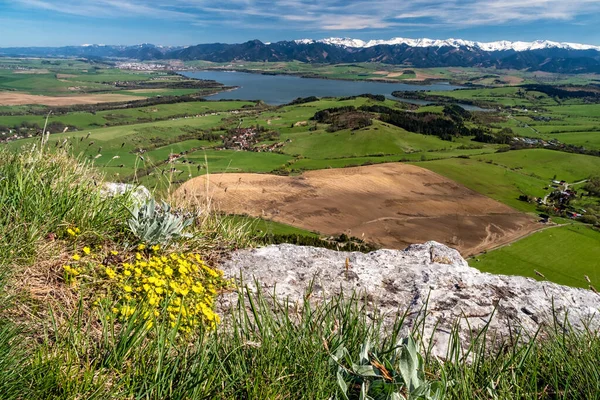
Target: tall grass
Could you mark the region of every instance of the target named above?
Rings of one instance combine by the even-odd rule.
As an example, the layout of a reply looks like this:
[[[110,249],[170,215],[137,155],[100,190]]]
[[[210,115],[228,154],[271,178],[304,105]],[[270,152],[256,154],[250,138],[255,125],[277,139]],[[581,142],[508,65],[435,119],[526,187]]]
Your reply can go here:
[[[0,235],[2,242],[0,249],[0,257],[5,263],[30,260],[35,254],[37,245],[46,240],[51,240],[71,225],[79,227],[84,233],[98,235],[105,239],[118,237],[127,216],[126,202],[124,198],[106,198],[102,196],[98,186],[102,182],[101,178],[88,163],[79,161],[62,152],[44,153],[36,149],[12,152],[0,147]]]
[[[76,313],[64,327],[49,332],[42,344],[30,352],[5,344],[18,338],[18,333],[0,328],[0,385],[4,399],[32,398],[143,399],[334,399],[338,389],[335,372],[330,361],[331,352],[342,343],[357,358],[362,344],[368,337],[381,354],[391,353],[404,329],[402,316],[384,330],[380,319],[369,317],[361,298],[337,296],[324,303],[312,306],[307,302],[299,308],[261,293],[252,294],[240,289],[236,297],[240,307],[233,308],[222,327],[215,332],[199,331],[194,338],[184,342],[177,338],[177,332],[160,323],[149,333],[133,318],[118,329],[105,320],[99,336],[89,330],[81,313]],[[444,361],[430,355],[425,357],[427,379],[441,380],[446,387],[446,399],[600,399],[600,369],[597,363],[600,356],[600,342],[595,334],[585,331],[555,330],[551,328],[542,339],[519,346],[488,348],[482,335],[472,344],[470,361],[451,355],[464,354],[464,347],[456,340],[449,348],[450,358]],[[104,319],[100,311],[96,318]]]

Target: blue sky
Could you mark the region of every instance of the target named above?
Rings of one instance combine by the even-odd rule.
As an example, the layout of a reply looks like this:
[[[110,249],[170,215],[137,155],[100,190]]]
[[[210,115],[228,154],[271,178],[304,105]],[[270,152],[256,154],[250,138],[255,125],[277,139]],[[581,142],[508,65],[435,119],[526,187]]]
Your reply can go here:
[[[363,39],[388,39],[394,37],[445,39],[450,37],[481,41],[543,39],[600,45],[600,0],[450,0],[446,1],[420,0],[223,0],[93,0],[0,0],[0,47],[77,45],[87,43],[120,44],[150,43],[168,45],[182,45],[218,42],[237,43],[257,38],[265,42],[305,38],[348,37]]]

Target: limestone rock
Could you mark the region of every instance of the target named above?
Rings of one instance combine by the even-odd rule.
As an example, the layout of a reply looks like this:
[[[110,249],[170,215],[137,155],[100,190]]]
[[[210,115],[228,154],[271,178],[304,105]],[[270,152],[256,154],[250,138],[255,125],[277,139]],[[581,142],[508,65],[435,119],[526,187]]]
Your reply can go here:
[[[424,244],[410,246],[403,251],[391,250],[380,250],[368,254],[339,252],[318,248],[289,245],[274,245],[258,249],[237,251],[220,266],[227,277],[237,278],[244,276],[244,282],[251,290],[255,290],[255,279],[266,293],[275,293],[278,298],[302,302],[308,286],[312,284],[311,301],[323,301],[341,292],[349,294],[353,291],[364,294],[371,307],[383,314],[389,323],[399,312],[410,311],[407,328],[416,323],[419,312],[427,305],[424,338],[433,334],[433,352],[441,357],[445,355],[453,324],[459,321],[461,341],[467,343],[472,332],[490,323],[489,330],[506,338],[519,332],[533,334],[541,324],[552,324],[553,310],[561,324],[564,317],[576,328],[582,328],[586,323],[596,330],[599,326],[600,295],[588,290],[568,287],[548,282],[539,282],[530,278],[483,273],[469,266],[457,251],[436,242],[431,241]]]

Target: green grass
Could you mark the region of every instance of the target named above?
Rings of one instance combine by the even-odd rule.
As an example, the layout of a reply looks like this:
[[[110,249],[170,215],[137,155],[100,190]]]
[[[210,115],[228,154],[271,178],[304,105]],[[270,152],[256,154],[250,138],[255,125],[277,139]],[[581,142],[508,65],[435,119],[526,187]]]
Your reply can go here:
[[[535,205],[518,200],[519,195],[527,195],[535,197],[542,197],[550,191],[544,188],[548,186],[553,178],[567,181],[573,183],[587,178],[600,170],[600,158],[589,156],[542,149],[531,149],[473,156],[469,159],[449,159],[425,162],[417,164],[458,182],[473,190],[506,204],[518,210],[526,212],[535,212]]]
[[[447,150],[459,147],[462,143],[444,141],[434,136],[429,136],[408,132],[402,129],[375,120],[372,126],[354,131],[346,130],[334,132],[318,131],[284,135],[284,138],[288,138],[293,141],[285,146],[284,151],[289,154],[298,154],[308,158],[316,159],[355,157],[362,157],[372,155],[383,155],[400,154],[437,150]]]
[[[113,225],[107,222],[119,218],[124,218],[127,214],[125,201],[121,200],[105,199],[97,189],[98,174],[92,170],[88,163],[80,163],[62,153],[54,154],[44,154],[38,151],[15,153],[0,147],[0,236],[2,240],[0,248],[0,259],[6,262],[29,259],[35,255],[36,248],[49,232],[57,234],[72,225],[93,232],[95,228],[106,225],[101,232],[107,235],[115,235],[118,233],[110,229]]]
[[[106,125],[115,126],[144,123],[188,116],[218,112],[224,112],[240,109],[245,106],[251,106],[255,103],[240,101],[206,101],[204,102],[192,102],[169,104],[162,104],[153,106],[103,111],[93,113],[87,112],[74,112],[63,115],[51,115],[48,122],[61,122],[72,129],[86,130],[97,129]],[[43,128],[46,115],[18,115],[16,116],[0,116],[0,124],[11,127],[20,124],[21,122],[36,123]]]
[[[476,157],[477,159],[486,161],[488,160],[505,168],[524,174],[544,180],[549,181],[553,179],[563,180],[572,183],[586,179],[600,171],[600,158],[598,157],[541,149],[531,149],[492,154]]]
[[[580,225],[574,225],[547,229],[533,234],[512,244],[476,257],[469,261],[470,265],[484,272],[499,274],[528,276],[539,280],[543,280],[533,271],[538,270],[550,281],[565,285],[588,288],[588,284],[584,277],[585,274],[590,278],[593,285],[600,287],[600,271],[597,266],[600,259],[600,233],[588,227]]]

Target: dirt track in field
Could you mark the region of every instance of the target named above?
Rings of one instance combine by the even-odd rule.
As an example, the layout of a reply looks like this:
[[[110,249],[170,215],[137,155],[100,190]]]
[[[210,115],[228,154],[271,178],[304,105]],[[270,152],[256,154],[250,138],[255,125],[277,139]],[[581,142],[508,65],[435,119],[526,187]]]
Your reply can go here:
[[[362,167],[313,171],[294,177],[259,174],[210,174],[207,193],[207,178],[203,176],[188,181],[178,189],[176,196],[192,199],[205,199],[208,194],[219,210],[230,213],[258,216],[326,234],[346,233],[353,236],[362,237],[383,247],[401,249],[410,244],[434,240],[456,248],[466,257],[515,240],[542,227],[533,218],[475,192],[457,183],[423,168],[407,164],[392,163]]]
[[[115,102],[135,100],[140,100],[144,97],[114,94],[79,95],[69,96],[52,96],[34,95],[16,92],[0,92],[0,105],[6,106],[21,105],[29,105],[31,104],[53,106],[65,106],[77,104],[93,104],[109,102]]]

